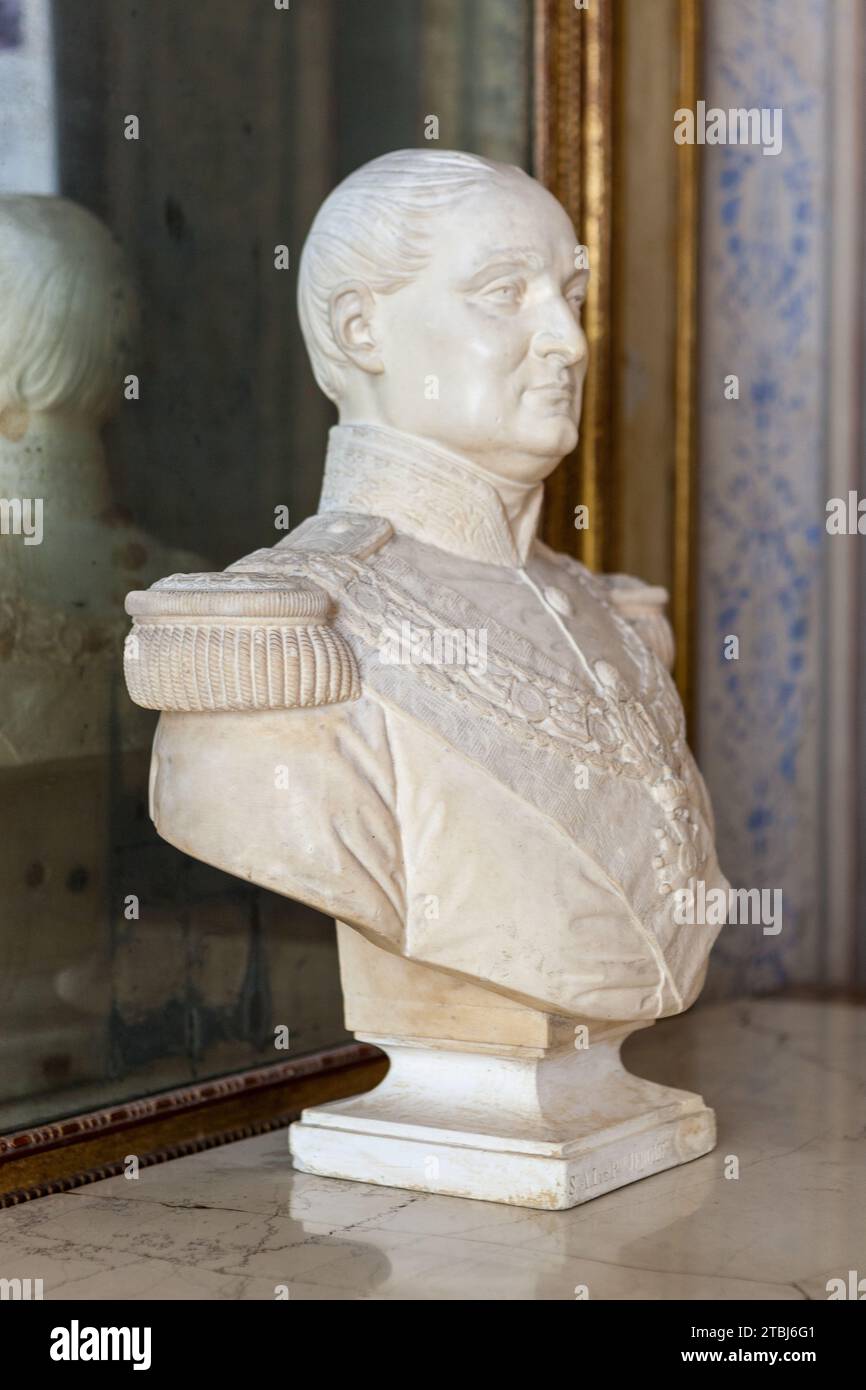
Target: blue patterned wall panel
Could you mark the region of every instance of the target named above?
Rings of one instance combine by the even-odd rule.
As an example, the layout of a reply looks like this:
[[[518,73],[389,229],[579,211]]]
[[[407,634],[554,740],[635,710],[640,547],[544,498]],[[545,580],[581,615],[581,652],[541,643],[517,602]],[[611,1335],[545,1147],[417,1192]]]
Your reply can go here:
[[[828,7],[822,0],[715,0],[704,7],[706,31],[704,94],[709,106],[783,109],[783,148],[775,157],[752,145],[707,147],[703,153],[704,200],[701,251],[701,340],[699,557],[699,755],[715,804],[721,862],[734,886],[783,889],[783,924],[779,935],[765,935],[759,926],[729,926],[715,949],[708,992],[737,993],[815,979],[819,969],[819,710],[821,671],[820,600],[826,491],[823,365],[828,300],[827,259]],[[724,659],[724,638],[731,633],[740,639],[739,661]],[[725,400],[724,378],[739,376],[739,400]]]

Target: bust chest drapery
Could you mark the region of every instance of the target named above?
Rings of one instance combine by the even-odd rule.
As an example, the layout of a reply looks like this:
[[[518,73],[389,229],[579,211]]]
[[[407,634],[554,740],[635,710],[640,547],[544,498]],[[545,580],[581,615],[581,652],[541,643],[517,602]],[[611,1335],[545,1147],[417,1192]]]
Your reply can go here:
[[[651,1018],[686,1008],[699,992],[716,928],[676,925],[674,891],[697,879],[721,887],[706,791],[685,743],[679,700],[662,662],[671,655],[662,592],[623,577],[599,578],[535,541],[541,487],[501,489],[461,459],[409,436],[367,425],[332,430],[321,511],[272,549],[254,552],[220,576],[174,576],[138,599],[143,649],[127,666],[135,698],[165,710],[157,738],[152,779],[152,812],[162,835],[196,856],[329,912],[392,951],[494,987],[539,1008],[596,1019]],[[214,789],[211,805],[201,810],[202,777]]]

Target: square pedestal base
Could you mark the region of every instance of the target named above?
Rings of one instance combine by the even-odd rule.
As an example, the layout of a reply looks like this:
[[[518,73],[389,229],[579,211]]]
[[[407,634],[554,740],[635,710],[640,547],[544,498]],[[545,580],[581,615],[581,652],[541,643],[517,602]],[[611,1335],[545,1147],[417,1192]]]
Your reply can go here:
[[[715,1116],[698,1095],[665,1087],[630,1075],[619,1060],[620,1039],[599,1041],[583,1055],[568,1049],[533,1058],[439,1049],[368,1037],[388,1052],[392,1067],[382,1084],[366,1094],[308,1109],[290,1129],[289,1140],[294,1166],[305,1172],[414,1190],[547,1209],[566,1209],[709,1152],[715,1145]]]

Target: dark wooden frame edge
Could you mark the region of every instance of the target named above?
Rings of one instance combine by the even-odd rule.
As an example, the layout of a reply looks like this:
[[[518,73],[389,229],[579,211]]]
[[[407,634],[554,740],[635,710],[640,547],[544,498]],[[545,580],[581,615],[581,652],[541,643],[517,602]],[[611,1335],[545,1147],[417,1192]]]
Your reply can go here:
[[[0,1137],[0,1208],[45,1195],[65,1191],[122,1172],[131,1153],[145,1167],[287,1125],[306,1106],[355,1094],[379,1083],[388,1068],[384,1054],[368,1044],[352,1043],[252,1070],[222,1076]]]

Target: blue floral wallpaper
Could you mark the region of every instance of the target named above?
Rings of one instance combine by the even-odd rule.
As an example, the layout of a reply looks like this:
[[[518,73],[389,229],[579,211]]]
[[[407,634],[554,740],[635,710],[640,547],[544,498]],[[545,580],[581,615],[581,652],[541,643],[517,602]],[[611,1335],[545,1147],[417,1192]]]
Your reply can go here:
[[[720,860],[734,886],[783,890],[783,927],[777,935],[764,934],[760,926],[729,926],[715,949],[708,992],[719,994],[769,989],[820,977],[818,816],[820,763],[821,596],[826,490],[823,475],[825,437],[824,348],[828,304],[827,143],[829,132],[827,70],[830,27],[826,0],[716,0],[705,7],[705,96],[708,107],[782,109],[782,151],[772,156],[757,145],[717,145],[703,150],[704,197],[701,271],[699,681],[699,755],[716,807]],[[726,377],[738,377],[738,398],[726,398]]]

